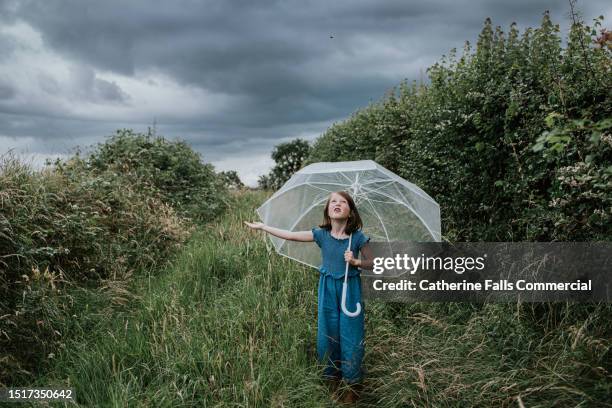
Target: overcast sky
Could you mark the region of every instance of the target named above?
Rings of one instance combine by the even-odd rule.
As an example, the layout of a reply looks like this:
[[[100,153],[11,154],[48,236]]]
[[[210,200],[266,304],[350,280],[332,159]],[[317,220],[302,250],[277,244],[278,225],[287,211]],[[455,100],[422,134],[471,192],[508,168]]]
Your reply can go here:
[[[460,53],[466,40],[474,44],[487,16],[506,31],[514,20],[520,29],[539,26],[543,11],[548,10],[565,37],[569,26],[569,1],[536,0],[336,1],[192,1],[48,0],[30,1],[0,0],[0,155],[11,149],[39,168],[46,158],[70,156],[76,146],[86,147],[101,141],[121,127],[143,132],[156,121],[157,134],[186,140],[219,170],[236,169],[245,183],[255,186],[258,176],[268,172],[273,163],[269,156],[274,145],[300,137],[312,141],[335,122],[343,120],[354,111],[380,99],[386,91],[404,79],[419,79],[426,69],[454,47]],[[599,15],[605,15],[604,25],[610,28],[612,5],[608,0],[579,1],[577,6],[587,24]]]

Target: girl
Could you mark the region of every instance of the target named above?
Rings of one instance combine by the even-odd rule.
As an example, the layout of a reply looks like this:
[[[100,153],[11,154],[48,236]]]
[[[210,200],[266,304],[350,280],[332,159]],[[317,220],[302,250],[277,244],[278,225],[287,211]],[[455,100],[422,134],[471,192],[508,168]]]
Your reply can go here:
[[[361,299],[361,282],[358,268],[371,269],[373,263],[371,253],[367,242],[371,239],[361,232],[362,221],[352,198],[347,192],[339,191],[330,194],[324,208],[324,222],[317,228],[306,231],[293,232],[276,228],[260,223],[245,222],[250,228],[262,230],[283,239],[305,242],[315,241],[322,251],[322,264],[319,269],[317,351],[320,362],[325,365],[324,378],[329,381],[334,391],[338,386],[342,377],[350,386],[342,399],[345,402],[355,402],[358,396],[356,392],[360,385],[363,375],[361,367],[364,351],[364,316],[365,308]],[[349,263],[346,307],[350,311],[355,311],[357,302],[362,303],[362,312],[354,317],[347,316],[341,310],[341,301],[343,281],[345,270],[345,262]],[[348,248],[349,234],[352,234],[350,251]],[[363,259],[356,259],[361,251]]]

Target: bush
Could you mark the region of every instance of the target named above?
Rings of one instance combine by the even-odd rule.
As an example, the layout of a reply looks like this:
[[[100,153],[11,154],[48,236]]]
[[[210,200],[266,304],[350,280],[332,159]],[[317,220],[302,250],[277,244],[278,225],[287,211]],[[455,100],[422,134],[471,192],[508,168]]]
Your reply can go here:
[[[53,167],[39,172],[33,171],[9,153],[0,160],[0,351],[0,384],[19,384],[18,380],[32,375],[34,370],[43,369],[47,361],[62,344],[73,311],[81,307],[73,302],[73,294],[80,289],[101,292],[94,299],[107,299],[109,304],[120,306],[128,302],[131,296],[127,287],[131,276],[138,271],[151,272],[163,266],[193,231],[191,220],[208,221],[220,214],[230,198],[221,178],[216,175],[212,166],[201,162],[199,155],[183,142],[168,142],[162,137],[134,133],[130,130],[120,130],[105,143],[101,143],[84,160],[78,153],[66,161],[56,160]]]
[[[95,173],[110,170],[123,174],[134,181],[135,187],[150,194],[158,195],[163,201],[173,206],[181,216],[192,218],[199,222],[208,222],[215,218],[227,208],[229,197],[224,178],[217,175],[212,165],[202,162],[200,154],[196,152],[184,141],[171,142],[160,136],[153,136],[151,132],[146,134],[136,133],[128,129],[121,129],[103,143],[99,143],[96,149],[89,154],[86,166]]]
[[[234,169],[229,171],[223,171],[217,174],[223,180],[223,184],[230,189],[237,190],[241,189],[245,187],[239,177],[237,172]]]
[[[558,24],[554,26],[546,12],[538,29],[528,28],[521,36],[514,23],[507,34],[486,19],[474,53],[467,41],[462,56],[457,60],[455,50],[427,70],[430,80],[430,85],[401,83],[380,101],[357,112],[344,122],[332,125],[315,143],[307,162],[372,159],[422,188],[438,201],[442,209],[443,234],[447,240],[478,241],[502,241],[609,240],[612,236],[611,120],[612,116],[612,57],[608,36],[595,37],[603,17],[596,19],[593,28],[577,23],[572,26],[566,48],[561,47]]]
[[[316,141],[307,162],[372,159],[427,191],[441,206],[443,237],[449,241],[608,241],[612,239],[612,46],[612,40],[603,29],[601,38],[594,39],[603,17],[596,19],[593,29],[579,22],[572,26],[566,48],[562,48],[558,28],[545,12],[539,29],[527,29],[521,36],[513,23],[507,35],[487,19],[473,54],[467,41],[462,56],[457,60],[455,50],[428,69],[430,85],[401,83],[379,102],[361,110],[342,123],[334,124]],[[396,307],[380,306],[396,320],[397,336],[386,336],[391,343],[373,358],[381,363],[371,371],[387,373],[391,381],[379,389],[387,395],[398,395],[415,382],[395,378],[427,364],[427,386],[414,390],[423,400],[476,406],[516,404],[510,396],[523,395],[526,405],[560,406],[603,403],[610,392],[610,304],[555,303],[473,305],[475,304],[403,304]],[[401,323],[400,317],[423,318],[446,331],[431,333],[421,325]],[[456,336],[448,332],[443,320],[459,320]],[[550,365],[555,365],[555,378],[550,377]]]

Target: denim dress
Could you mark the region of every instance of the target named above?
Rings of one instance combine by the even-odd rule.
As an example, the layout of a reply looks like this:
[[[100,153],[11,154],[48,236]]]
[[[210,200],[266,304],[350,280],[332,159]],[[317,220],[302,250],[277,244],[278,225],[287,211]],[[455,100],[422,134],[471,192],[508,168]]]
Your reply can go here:
[[[313,227],[312,231],[315,242],[321,248],[322,256],[322,264],[319,268],[320,274],[318,293],[318,314],[317,351],[319,362],[325,366],[324,377],[329,378],[343,378],[348,384],[362,381],[362,374],[361,365],[364,353],[364,320],[365,306],[361,299],[361,286],[360,271],[357,267],[349,265],[348,273],[346,306],[349,311],[355,311],[358,301],[363,306],[360,314],[354,317],[346,316],[341,309],[341,300],[346,264],[344,257],[344,253],[348,248],[349,239],[338,239],[332,236],[330,230]],[[359,255],[360,250],[370,239],[360,229],[352,233],[351,248],[356,259]]]

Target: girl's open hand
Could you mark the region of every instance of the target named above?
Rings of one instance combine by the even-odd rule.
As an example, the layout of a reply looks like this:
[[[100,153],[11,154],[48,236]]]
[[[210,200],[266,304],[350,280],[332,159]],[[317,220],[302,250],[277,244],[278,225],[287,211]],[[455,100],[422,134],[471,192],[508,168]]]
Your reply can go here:
[[[265,224],[260,222],[256,222],[252,223],[245,221],[245,224],[251,228],[257,230],[261,230],[264,226]]]

